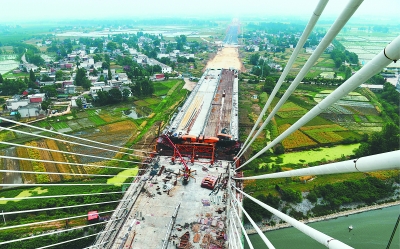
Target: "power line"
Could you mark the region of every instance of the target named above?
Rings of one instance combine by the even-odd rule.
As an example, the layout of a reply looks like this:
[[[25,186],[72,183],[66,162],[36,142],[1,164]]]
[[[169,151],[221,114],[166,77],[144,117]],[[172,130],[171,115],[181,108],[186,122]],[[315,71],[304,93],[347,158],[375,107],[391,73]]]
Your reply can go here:
[[[67,137],[73,138],[84,141],[94,143],[108,146],[120,149],[131,150],[140,152],[145,153],[153,153],[140,150],[137,150],[133,149],[109,144],[91,140],[79,137],[78,137],[63,133],[49,130],[39,127],[30,125],[25,123],[23,123],[16,121],[4,118],[5,117],[0,117],[0,120],[2,120],[14,123],[20,125],[48,132],[60,135]]]
[[[134,161],[124,160],[113,158],[104,157],[91,155],[78,153],[66,151],[55,150],[46,148],[31,146],[26,145],[18,144],[13,143],[5,142],[0,141],[0,144],[4,144],[14,146],[27,148],[41,150],[53,152],[57,152],[59,153],[75,155],[89,157],[93,158],[104,159],[108,160],[124,162],[135,163],[140,163]]]

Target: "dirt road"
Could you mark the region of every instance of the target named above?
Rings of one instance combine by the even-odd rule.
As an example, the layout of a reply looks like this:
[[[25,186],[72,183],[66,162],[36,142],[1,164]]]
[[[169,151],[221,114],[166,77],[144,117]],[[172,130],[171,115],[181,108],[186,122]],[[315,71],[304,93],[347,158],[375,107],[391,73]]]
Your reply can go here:
[[[239,58],[239,47],[228,46],[227,47],[223,47],[221,51],[218,51],[217,55],[211,60],[207,63],[206,68],[231,68],[240,69],[242,72],[244,69],[243,65]]]

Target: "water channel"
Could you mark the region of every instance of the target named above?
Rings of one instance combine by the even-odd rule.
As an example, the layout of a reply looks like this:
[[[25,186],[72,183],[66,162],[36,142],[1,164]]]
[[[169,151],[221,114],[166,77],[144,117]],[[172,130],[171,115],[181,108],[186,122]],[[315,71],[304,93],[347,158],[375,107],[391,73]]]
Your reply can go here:
[[[399,205],[381,209],[360,213],[329,220],[312,223],[307,224],[318,230],[355,248],[369,249],[386,248],[387,245],[400,211],[400,206]],[[316,242],[309,237],[300,232],[294,228],[286,228],[278,230],[270,231],[264,233],[275,247],[277,249],[317,249],[326,247]],[[254,248],[267,248],[264,243],[258,235],[249,235],[250,239]],[[390,248],[395,249],[400,248],[400,232],[398,227]],[[353,225],[353,230],[349,231],[348,226]],[[248,244],[244,248],[249,249]]]

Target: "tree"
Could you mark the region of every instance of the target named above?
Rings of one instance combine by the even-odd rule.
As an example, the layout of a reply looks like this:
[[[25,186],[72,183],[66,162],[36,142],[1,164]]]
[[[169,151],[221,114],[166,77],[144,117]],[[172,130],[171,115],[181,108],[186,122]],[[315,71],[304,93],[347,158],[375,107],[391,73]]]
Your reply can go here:
[[[52,81],[52,78],[47,75],[48,74],[43,74],[41,77],[41,81],[45,82],[48,81]]]
[[[97,92],[97,102],[101,105],[105,105],[109,103],[109,96],[108,92],[104,91],[103,92],[102,90]]]
[[[46,100],[42,102],[41,105],[41,109],[45,111],[48,109],[49,109],[49,108],[51,104],[51,100]]]
[[[107,46],[106,46],[108,50],[109,50],[113,51],[117,49],[117,43],[113,42],[111,42],[107,43]]]
[[[268,76],[268,77],[265,78],[265,82],[264,85],[263,90],[269,94],[271,94],[271,93],[275,86],[275,81],[273,77]]]
[[[255,53],[257,54],[252,54],[250,57],[250,64],[255,65],[257,65],[258,61],[260,57],[259,53]]]
[[[346,67],[345,72],[345,78],[346,80],[350,78],[352,74],[352,71],[350,67]]]
[[[85,81],[87,80],[86,74],[86,70],[83,68],[79,68],[77,71],[75,81],[75,85],[78,86],[83,86]]]
[[[84,89],[88,89],[92,86],[92,82],[88,79],[86,78],[82,85],[82,86]]]
[[[4,81],[2,76],[0,72],[0,83],[4,83],[2,82]]]
[[[108,68],[108,80],[111,80],[112,78],[112,74],[110,68]]]
[[[56,81],[60,81],[64,80],[64,75],[62,71],[61,70],[57,70],[59,71],[56,71],[55,76]]]
[[[122,101],[122,94],[120,90],[116,88],[113,88],[108,92],[109,96],[109,102],[112,103],[118,103]]]
[[[29,76],[30,83],[31,82],[36,82],[36,77],[32,69],[30,69]]]
[[[45,93],[47,97],[55,97],[57,94],[56,86],[54,85],[50,85],[52,86],[44,86],[40,88],[40,92],[43,93]]]
[[[81,98],[77,98],[79,99],[76,99],[76,104],[79,110],[82,110],[83,106],[83,102],[82,102]]]
[[[18,112],[16,112],[15,114],[15,118],[18,122],[21,118],[21,114]]]
[[[102,57],[98,54],[95,54],[93,58],[95,63],[98,62],[102,61]]]
[[[130,95],[131,93],[131,91],[127,89],[123,89],[122,93],[122,97],[123,101],[126,101]]]

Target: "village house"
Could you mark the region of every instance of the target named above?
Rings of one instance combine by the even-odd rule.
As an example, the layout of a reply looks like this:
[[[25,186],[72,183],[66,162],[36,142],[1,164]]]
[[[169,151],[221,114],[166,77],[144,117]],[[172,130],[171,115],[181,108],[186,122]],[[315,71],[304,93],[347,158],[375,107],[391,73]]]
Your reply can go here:
[[[159,65],[161,67],[162,71],[163,74],[168,73],[172,73],[172,69],[171,67],[164,64],[154,59],[149,58],[147,62],[148,62],[148,65],[152,66]]]
[[[20,106],[17,110],[20,114],[22,118],[26,118],[39,116],[40,114],[41,108],[41,104],[39,103],[29,103],[28,105],[24,106]]]
[[[11,99],[7,99],[6,101],[7,109],[10,111],[16,110],[21,106],[25,106],[29,104],[29,100],[27,99],[20,99],[22,98],[18,95],[14,95]]]
[[[85,107],[86,109],[87,104],[86,99],[82,96],[73,96],[71,99],[71,107],[78,107],[76,102],[79,98],[81,101],[84,109]]]
[[[74,85],[67,85],[64,89],[64,93],[67,94],[75,94],[76,92],[76,88],[78,88]]]

